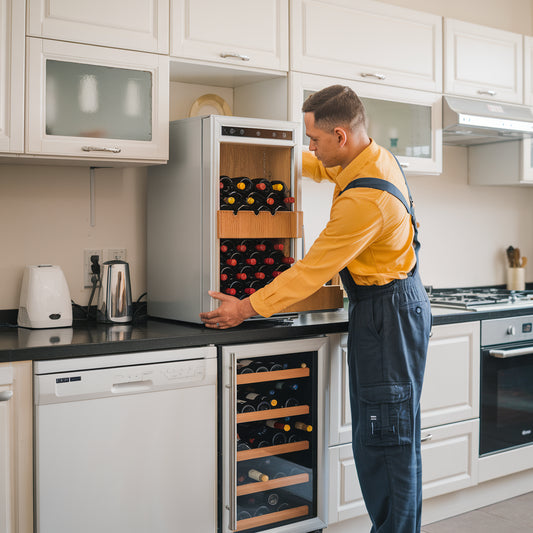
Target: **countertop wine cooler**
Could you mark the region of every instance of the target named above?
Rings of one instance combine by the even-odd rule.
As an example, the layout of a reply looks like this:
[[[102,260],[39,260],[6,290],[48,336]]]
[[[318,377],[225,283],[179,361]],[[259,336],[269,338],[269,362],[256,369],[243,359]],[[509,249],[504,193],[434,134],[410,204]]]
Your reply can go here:
[[[219,533],[267,531],[271,533],[307,533],[320,530],[326,525],[327,493],[326,489],[327,469],[325,439],[327,434],[324,399],[327,395],[325,373],[326,337],[313,337],[287,341],[221,347],[221,419],[220,439],[221,443]]]
[[[303,214],[299,209],[301,178],[301,161],[300,126],[293,122],[210,115],[171,122],[169,130],[170,144],[168,164],[150,167],[148,171],[147,256],[148,315],[190,322],[200,322],[199,313],[213,309],[219,304],[208,296],[208,289],[216,290],[241,298],[248,296],[269,282],[298,259],[303,243]],[[342,291],[338,285],[328,284],[303,301],[283,310],[284,315],[302,311],[334,309],[343,306]]]

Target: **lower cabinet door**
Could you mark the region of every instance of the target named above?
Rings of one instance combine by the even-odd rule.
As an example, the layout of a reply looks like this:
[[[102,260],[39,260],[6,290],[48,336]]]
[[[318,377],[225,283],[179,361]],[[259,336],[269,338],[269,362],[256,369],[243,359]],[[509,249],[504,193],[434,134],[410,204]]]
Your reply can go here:
[[[422,466],[423,498],[426,499],[476,485],[478,481],[479,420],[479,418],[465,421],[426,429],[422,431]]]
[[[421,439],[423,499],[427,499],[478,484],[478,465],[479,419],[474,419],[422,430]],[[329,523],[331,524],[366,514],[366,510],[357,476],[351,444],[329,447],[329,467],[330,471],[329,482]]]
[[[346,444],[338,446],[329,447],[329,466],[330,472],[329,481],[330,485],[329,490],[329,504],[328,521],[330,524],[366,514],[366,509],[358,480],[351,444]]]

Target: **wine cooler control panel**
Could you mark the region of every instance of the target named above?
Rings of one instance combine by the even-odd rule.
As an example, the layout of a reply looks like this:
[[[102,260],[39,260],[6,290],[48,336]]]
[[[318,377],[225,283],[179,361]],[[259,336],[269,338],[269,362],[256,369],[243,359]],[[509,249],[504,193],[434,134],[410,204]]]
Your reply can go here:
[[[223,136],[243,137],[268,139],[293,140],[293,130],[268,129],[232,126],[222,126],[221,131]]]
[[[231,423],[228,431],[234,444],[228,453],[232,454],[227,475],[226,486],[231,493],[231,531],[269,531],[290,524],[293,531],[301,531],[296,526],[310,520],[317,520],[320,504],[320,483],[322,462],[319,458],[323,445],[321,440],[326,433],[317,394],[318,386],[319,364],[317,352],[312,350],[285,354],[234,358],[232,369],[234,387],[228,397],[233,399]]]

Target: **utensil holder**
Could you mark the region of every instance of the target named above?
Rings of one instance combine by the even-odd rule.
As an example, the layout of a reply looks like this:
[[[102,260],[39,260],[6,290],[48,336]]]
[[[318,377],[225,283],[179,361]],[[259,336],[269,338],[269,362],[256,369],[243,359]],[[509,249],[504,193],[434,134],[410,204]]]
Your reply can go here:
[[[509,267],[507,270],[507,290],[525,290],[525,268],[521,267],[517,267],[513,268]]]

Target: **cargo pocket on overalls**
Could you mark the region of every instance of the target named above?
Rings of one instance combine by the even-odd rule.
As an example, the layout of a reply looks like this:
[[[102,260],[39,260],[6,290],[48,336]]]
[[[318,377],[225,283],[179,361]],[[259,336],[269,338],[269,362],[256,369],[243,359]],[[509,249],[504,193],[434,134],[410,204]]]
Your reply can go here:
[[[370,386],[360,387],[360,397],[364,424],[362,434],[363,444],[371,446],[392,446],[412,443],[411,398],[411,383],[381,383]]]

